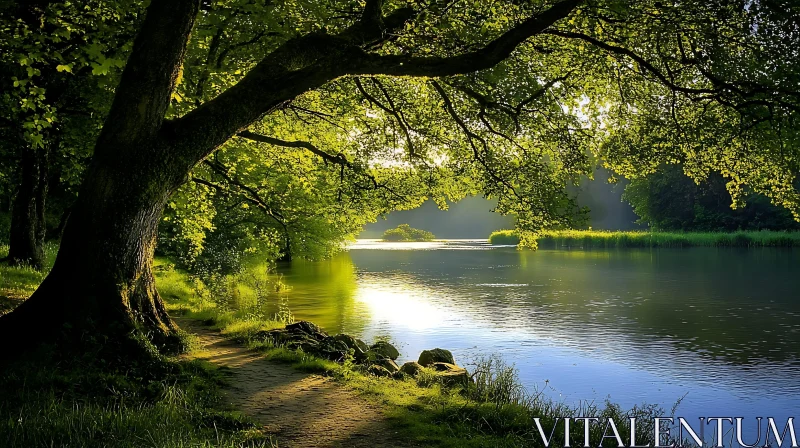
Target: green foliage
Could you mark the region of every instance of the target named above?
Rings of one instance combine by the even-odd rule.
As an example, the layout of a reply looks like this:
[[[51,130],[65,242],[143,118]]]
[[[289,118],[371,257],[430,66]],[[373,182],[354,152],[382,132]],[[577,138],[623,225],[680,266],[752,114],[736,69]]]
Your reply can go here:
[[[384,232],[382,237],[383,241],[394,241],[417,242],[432,241],[435,237],[433,233],[420,229],[412,228],[407,224],[401,224],[393,229],[389,229]]]
[[[576,218],[575,201],[565,188],[600,162],[629,178],[647,175],[666,163],[682,163],[690,178],[700,181],[719,171],[734,202],[741,203],[753,191],[796,213],[800,203],[795,177],[798,170],[798,73],[796,6],[760,2],[744,7],[732,3],[696,2],[688,5],[648,0],[636,2],[605,1],[582,4],[566,18],[531,38],[498,64],[472,73],[435,79],[425,77],[345,76],[305,92],[262,116],[248,129],[269,139],[233,138],[191,172],[191,180],[170,200],[160,239],[163,252],[180,258],[183,266],[234,272],[236,255],[253,246],[279,257],[321,258],[335,252],[365,224],[393,210],[412,208],[429,197],[440,203],[479,193],[498,200],[497,212],[514,215],[522,236],[547,228],[568,228]],[[138,25],[147,2],[95,0],[86,4],[51,2],[34,8],[33,20],[17,20],[12,6],[2,10],[3,115],[13,124],[2,129],[10,148],[54,145],[76,162],[66,164],[60,179],[73,185],[78,179]],[[351,27],[361,17],[361,1],[254,3],[244,0],[205,3],[187,47],[186,59],[167,117],[179,118],[236,85],[259,61],[286,42],[301,37],[335,35]],[[542,1],[524,2],[506,0],[469,2],[445,8],[416,1],[402,4],[420,12],[374,47],[362,50],[375,56],[396,55],[447,57],[479,48],[552,5]],[[281,59],[281,70],[313,70],[320,57],[312,52]],[[0,166],[0,184],[13,185],[13,156]],[[395,11],[402,5],[386,1],[383,13]]]
[[[495,245],[518,245],[520,242],[520,238],[517,231],[513,230],[500,230],[491,233],[488,240],[489,243]]]
[[[680,166],[667,165],[644,177],[632,180],[626,187],[623,198],[629,202],[640,217],[640,222],[648,225],[655,230],[702,231],[764,230],[800,230],[800,224],[794,220],[788,210],[772,205],[768,199],[762,195],[751,193],[743,193],[738,208],[731,208],[731,198],[724,179],[718,174],[712,173],[699,184],[685,176]]]
[[[543,231],[535,236],[537,245],[544,248],[616,248],[697,247],[800,247],[800,232],[766,231],[706,232],[666,232],[557,230],[555,231]],[[518,232],[509,230],[492,233],[490,244],[514,244],[519,241]]]
[[[238,339],[245,340],[246,336],[260,330],[278,327],[294,321],[291,312],[282,305],[287,288],[279,276],[270,275],[271,266],[265,262],[252,264],[234,274],[222,274],[214,272],[203,275],[190,274],[175,268],[174,264],[163,258],[156,258],[155,271],[159,293],[167,301],[169,309],[183,313],[196,319],[212,323],[225,332],[239,333]],[[277,309],[275,313],[268,313],[267,309]],[[276,305],[270,308],[267,304]]]

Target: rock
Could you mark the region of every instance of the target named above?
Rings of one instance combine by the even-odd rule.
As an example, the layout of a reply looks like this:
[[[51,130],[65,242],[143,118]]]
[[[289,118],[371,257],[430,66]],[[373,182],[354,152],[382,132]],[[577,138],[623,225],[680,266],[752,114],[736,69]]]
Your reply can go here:
[[[385,368],[378,365],[371,365],[368,369],[368,373],[381,377],[390,377],[392,374]]]
[[[370,351],[383,358],[388,358],[392,360],[396,360],[399,356],[399,352],[392,344],[383,341],[379,341],[372,345],[369,349]]]
[[[257,332],[254,336],[255,339],[266,341],[270,341],[276,344],[282,344],[291,339],[292,335],[284,329],[275,329],[271,330],[262,330]]]
[[[427,367],[429,367],[437,372],[447,372],[465,370],[461,367],[451,363],[441,362],[436,362]]]
[[[319,342],[309,336],[304,335],[302,336],[295,337],[287,342],[285,346],[289,349],[295,350],[299,349],[306,353],[312,354],[316,354],[319,350]]]
[[[301,333],[310,336],[315,339],[321,340],[329,336],[328,334],[315,324],[311,322],[307,321],[300,321],[290,324],[286,325],[285,329],[292,333]]]
[[[405,363],[400,367],[400,371],[406,374],[411,376],[415,376],[419,373],[423,366],[416,362],[411,361]]]
[[[430,367],[437,372],[436,375],[437,379],[445,386],[461,385],[465,385],[470,381],[470,377],[466,369],[451,363],[439,362],[435,362]]]
[[[386,369],[391,373],[399,372],[400,368],[393,360],[388,358],[384,358],[375,362],[375,364],[385,368]]]
[[[451,352],[445,349],[435,348],[436,349],[422,351],[417,362],[421,365],[426,367],[432,364],[437,362],[441,362],[455,365],[455,362],[453,356]]]
[[[330,350],[344,351],[345,352],[350,348],[345,342],[335,337],[329,336],[322,340],[320,344],[323,347]]]
[[[337,334],[339,335],[333,336],[334,340],[339,341],[345,344],[348,349],[354,350],[355,358],[358,359],[366,359],[366,354],[369,349],[366,344],[362,341],[350,335],[344,334]]]
[[[349,349],[346,343],[331,336],[329,336],[320,342],[318,351],[320,356],[333,361],[343,361],[348,353]]]

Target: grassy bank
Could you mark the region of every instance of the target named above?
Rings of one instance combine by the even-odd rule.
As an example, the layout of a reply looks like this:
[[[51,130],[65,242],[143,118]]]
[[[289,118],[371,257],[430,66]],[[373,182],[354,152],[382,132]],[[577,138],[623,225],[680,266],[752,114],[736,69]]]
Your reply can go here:
[[[694,247],[800,247],[800,232],[760,231],[714,232],[665,232],[558,230],[558,231],[543,231],[537,239],[540,248],[653,248],[658,247],[669,248]],[[520,238],[515,230],[502,230],[491,233],[489,243],[497,245],[519,245]]]
[[[224,373],[209,363],[166,358],[147,363],[122,366],[109,366],[103,359],[66,357],[51,349],[44,347],[14,363],[0,366],[0,439],[6,447],[166,447],[170,448],[209,447],[271,447],[275,444],[244,416],[220,406],[219,393],[225,381]],[[34,290],[46,274],[24,267],[11,267],[0,264],[0,314],[10,311]],[[48,258],[51,266],[56,247],[48,247]],[[0,247],[0,258],[7,254],[7,247]]]

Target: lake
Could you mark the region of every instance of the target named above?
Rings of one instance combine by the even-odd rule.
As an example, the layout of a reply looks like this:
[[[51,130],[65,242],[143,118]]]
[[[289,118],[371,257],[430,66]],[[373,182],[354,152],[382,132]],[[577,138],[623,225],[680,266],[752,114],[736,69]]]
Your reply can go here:
[[[437,347],[451,349],[458,363],[469,367],[470,359],[494,353],[517,367],[522,382],[532,391],[540,391],[557,401],[573,405],[586,400],[601,404],[606,398],[626,408],[643,403],[661,404],[667,412],[683,397],[675,415],[687,417],[710,416],[774,417],[783,419],[797,413],[800,394],[800,252],[787,249],[746,249],[560,250],[519,251],[514,248],[490,246],[482,241],[457,240],[427,243],[386,243],[361,239],[345,253],[325,262],[295,262],[278,270],[291,289],[286,295],[289,307],[297,320],[312,320],[332,333],[349,332],[369,342],[387,336],[402,353],[400,361],[415,360],[421,350]]]

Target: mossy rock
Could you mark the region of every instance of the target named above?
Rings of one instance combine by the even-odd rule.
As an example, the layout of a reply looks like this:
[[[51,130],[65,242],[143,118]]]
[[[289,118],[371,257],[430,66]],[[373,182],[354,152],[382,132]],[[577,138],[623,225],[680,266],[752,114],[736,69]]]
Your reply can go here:
[[[327,333],[314,323],[307,321],[299,321],[294,323],[286,325],[285,329],[290,332],[295,334],[298,333],[304,334],[310,336],[315,339],[322,340],[328,337]]]
[[[434,363],[441,362],[455,365],[455,361],[452,353],[448,350],[437,348],[430,350],[426,350],[422,351],[419,357],[418,362],[421,366],[427,367]]]
[[[369,349],[370,352],[375,354],[379,358],[388,358],[392,360],[396,360],[399,356],[399,352],[392,344],[383,341],[379,341],[372,345]]]
[[[362,341],[350,335],[344,334],[340,334],[333,336],[333,340],[339,341],[345,344],[348,349],[353,349],[356,359],[366,359],[366,354],[369,349],[367,345]]]
[[[423,366],[416,362],[411,361],[403,364],[400,368],[400,372],[412,376],[416,376],[423,368]]]
[[[436,377],[444,386],[453,386],[457,385],[466,386],[471,379],[466,369],[451,363],[439,362],[435,362],[429,366],[436,371]]]
[[[391,373],[399,372],[400,368],[393,360],[388,358],[384,358],[375,362],[375,365],[378,365],[386,369]]]
[[[320,356],[333,361],[342,361],[346,358],[349,348],[347,344],[333,337],[329,336],[320,342],[318,354]]]
[[[315,354],[319,352],[320,346],[318,341],[309,336],[302,335],[304,336],[299,336],[292,339],[285,344],[287,348],[295,350],[299,349],[306,353]]]
[[[368,368],[367,372],[371,374],[380,377],[391,377],[392,373],[384,367],[377,365],[372,365]]]

